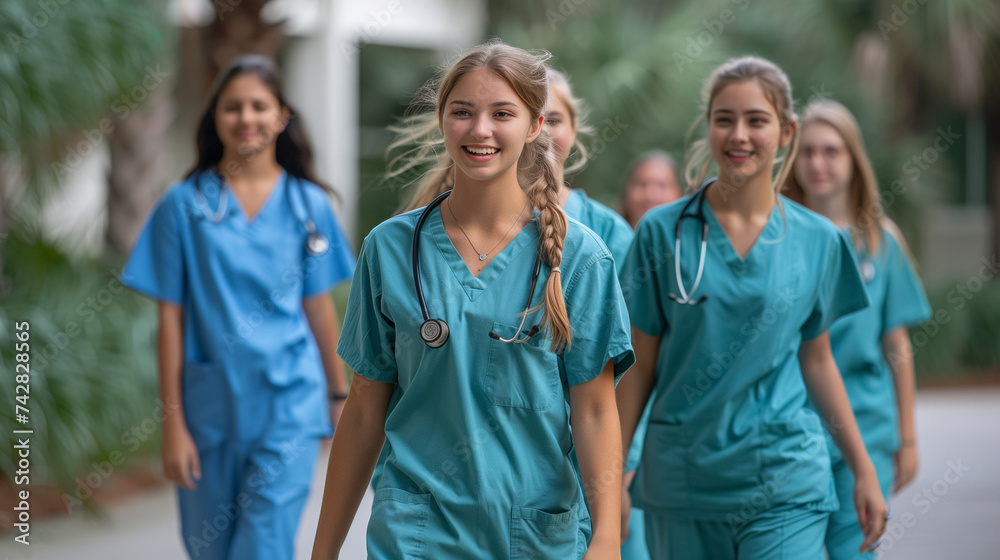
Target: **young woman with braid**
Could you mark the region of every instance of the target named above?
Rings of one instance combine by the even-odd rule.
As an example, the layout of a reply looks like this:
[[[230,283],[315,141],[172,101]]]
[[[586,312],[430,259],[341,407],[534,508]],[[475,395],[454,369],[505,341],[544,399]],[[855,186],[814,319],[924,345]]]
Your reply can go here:
[[[541,114],[548,94],[545,57],[492,41],[468,51],[424,90],[434,111],[413,115],[398,129],[400,145],[416,146],[396,162],[396,173],[434,163],[415,195],[410,210],[379,225],[365,239],[353,284],[338,352],[357,373],[334,441],[313,558],[336,558],[384,441],[388,456],[377,484],[368,533],[368,556],[374,559],[423,558],[442,560],[474,557],[619,558],[621,454],[606,451],[621,448],[613,390],[617,380],[633,361],[625,308],[609,251],[593,232],[565,216],[558,203],[555,168]],[[578,478],[569,454],[575,448],[582,477]],[[426,324],[447,325],[447,338]],[[594,312],[593,301],[607,302],[603,313]]]

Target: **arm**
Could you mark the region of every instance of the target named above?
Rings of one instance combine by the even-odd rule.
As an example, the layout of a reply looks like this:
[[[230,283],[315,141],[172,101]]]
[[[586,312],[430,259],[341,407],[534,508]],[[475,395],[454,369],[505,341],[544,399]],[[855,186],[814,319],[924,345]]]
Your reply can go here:
[[[312,555],[313,560],[327,560],[337,558],[366,489],[385,439],[385,421],[386,413],[395,385],[390,383],[382,383],[354,374],[354,385],[346,402],[340,428],[336,431],[330,453],[321,510]]]
[[[915,380],[910,339],[906,327],[898,327],[883,334],[883,352],[891,368],[897,401],[901,445],[895,456],[895,477],[893,490],[897,492],[913,480],[918,468],[918,456],[916,444],[916,430],[914,416],[915,388]]]
[[[799,358],[803,379],[808,395],[845,459],[855,478],[854,500],[859,522],[865,535],[865,539],[859,550],[865,551],[872,547],[885,531],[888,508],[879,486],[876,472],[865,447],[855,420],[840,373],[834,360],[829,341],[829,332],[825,333],[811,340],[803,341],[799,353]]]
[[[343,364],[336,353],[339,335],[336,311],[332,300],[327,293],[322,294],[302,299],[303,309],[318,346],[327,380],[328,390],[334,395],[346,395],[348,391],[348,386]],[[346,399],[333,399],[330,407],[331,425],[336,428],[344,408]]]
[[[195,489],[195,482],[201,478],[199,454],[185,422],[182,395],[183,345],[183,307],[160,300],[158,307],[159,314],[158,353],[159,386],[161,399],[166,413],[163,420],[162,462],[165,476],[172,482],[189,489]]]
[[[584,560],[620,558],[620,516],[619,511],[623,457],[620,442],[621,434],[615,400],[614,371],[613,361],[609,361],[599,375],[590,381],[570,387],[571,424],[581,475],[593,523],[593,536]]]
[[[631,332],[633,349],[636,361],[627,375],[623,376],[616,389],[616,398],[619,414],[624,457],[627,456],[637,426],[655,383],[655,367],[661,338],[648,335],[633,326]],[[621,530],[620,540],[623,545],[629,535],[629,524],[632,502],[628,490],[635,476],[634,472],[624,473],[621,506]]]

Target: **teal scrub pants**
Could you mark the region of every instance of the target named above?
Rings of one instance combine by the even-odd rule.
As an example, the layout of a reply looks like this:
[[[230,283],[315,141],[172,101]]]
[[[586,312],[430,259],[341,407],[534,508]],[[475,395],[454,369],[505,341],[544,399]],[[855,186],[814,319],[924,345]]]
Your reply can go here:
[[[660,560],[822,560],[823,539],[826,533],[829,512],[816,511],[800,506],[784,506],[763,512],[741,526],[734,527],[724,520],[699,520],[676,518],[648,511],[644,512],[647,542],[650,557]]]
[[[646,546],[645,529],[645,524],[642,510],[634,507],[631,510],[629,525],[630,534],[628,538],[621,548],[621,554],[622,560],[650,560],[650,556]]]
[[[834,462],[832,466],[837,495],[841,505],[841,509],[832,513],[826,534],[825,543],[829,560],[874,560],[876,556],[875,552],[861,554],[858,550],[864,540],[863,534],[859,525],[853,499],[853,493],[855,480],[853,474],[842,458],[841,459]],[[875,467],[883,494],[888,502],[890,489],[894,474],[893,453],[871,449],[869,453]]]
[[[179,489],[182,538],[189,556],[194,560],[293,560],[297,526],[307,497],[320,444],[320,437],[298,435],[284,438],[271,437],[249,444],[238,445],[228,442],[200,452],[202,477],[195,490]]]

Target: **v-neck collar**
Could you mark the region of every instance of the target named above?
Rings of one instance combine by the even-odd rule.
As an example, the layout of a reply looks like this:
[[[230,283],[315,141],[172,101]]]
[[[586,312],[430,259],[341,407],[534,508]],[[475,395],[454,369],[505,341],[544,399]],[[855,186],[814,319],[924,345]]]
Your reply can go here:
[[[534,242],[537,238],[537,211],[534,219],[528,222],[517,234],[490,262],[477,277],[473,275],[449,237],[444,227],[439,205],[428,218],[421,235],[427,235],[433,239],[435,246],[452,271],[456,280],[463,288],[469,299],[473,301],[487,289],[498,278],[504,273],[510,263],[526,249],[538,245]]]
[[[715,215],[711,205],[706,201],[704,205],[704,213],[709,225],[709,244],[715,247],[723,257],[728,266],[737,272],[742,272],[753,266],[758,260],[758,254],[765,249],[759,248],[762,243],[769,244],[778,239],[781,234],[781,221],[780,212],[777,200],[772,209],[767,223],[747,253],[745,257],[741,258],[733,246],[731,241]]]
[[[249,227],[254,226],[274,202],[282,194],[287,182],[287,172],[283,167],[281,172],[267,197],[252,218],[247,215],[242,205],[230,186],[226,184],[227,194],[230,198],[236,214],[240,217],[245,225]]]

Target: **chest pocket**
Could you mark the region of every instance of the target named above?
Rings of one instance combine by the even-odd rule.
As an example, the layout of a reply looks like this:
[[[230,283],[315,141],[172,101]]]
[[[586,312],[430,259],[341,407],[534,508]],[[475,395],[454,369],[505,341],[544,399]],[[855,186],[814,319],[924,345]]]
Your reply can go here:
[[[542,410],[549,408],[555,401],[560,385],[559,369],[556,355],[549,350],[550,341],[545,337],[537,334],[524,343],[505,343],[490,337],[489,355],[486,371],[483,377],[483,391],[491,403],[496,406]],[[523,333],[518,333],[516,327],[494,322],[493,330],[503,338],[508,339],[516,335],[523,338]]]

